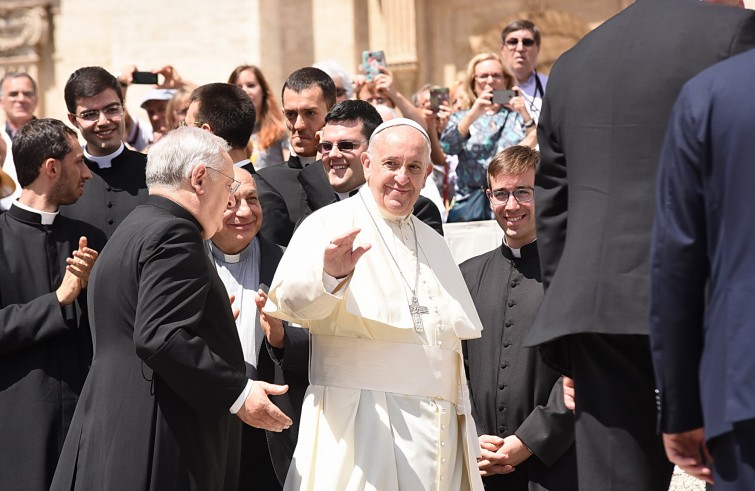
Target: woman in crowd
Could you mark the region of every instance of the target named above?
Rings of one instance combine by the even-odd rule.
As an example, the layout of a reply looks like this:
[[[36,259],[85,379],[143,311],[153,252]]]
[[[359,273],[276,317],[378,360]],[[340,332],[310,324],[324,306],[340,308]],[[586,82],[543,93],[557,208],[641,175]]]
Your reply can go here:
[[[274,96],[267,81],[259,68],[252,65],[240,65],[234,69],[227,82],[242,88],[253,101],[256,111],[256,124],[250,142],[250,160],[257,169],[281,163],[288,159],[289,145],[288,136],[281,109]]]
[[[505,71],[499,56],[493,53],[475,55],[468,64],[464,90],[472,104],[470,109],[454,112],[441,136],[441,145],[444,153],[458,156],[454,201],[448,216],[448,222],[492,219],[492,213],[484,193],[487,166],[492,157],[509,146],[519,144],[535,147],[537,143],[534,122],[528,112],[521,96],[514,97],[507,104],[493,103],[494,90],[517,89],[513,85],[514,77]]]
[[[169,130],[176,129],[185,119],[188,109],[190,100],[190,96],[195,86],[193,85],[178,88],[166,107],[166,125]]]

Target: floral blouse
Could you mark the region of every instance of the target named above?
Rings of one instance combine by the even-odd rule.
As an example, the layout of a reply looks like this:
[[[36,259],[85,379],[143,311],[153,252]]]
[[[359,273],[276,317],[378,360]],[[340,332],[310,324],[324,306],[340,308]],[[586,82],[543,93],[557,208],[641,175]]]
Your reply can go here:
[[[523,120],[519,114],[502,107],[498,112],[491,114],[486,113],[479,117],[470,127],[468,137],[464,139],[458,130],[458,124],[468,112],[467,110],[456,112],[451,115],[447,126],[441,135],[441,147],[446,154],[458,156],[458,165],[456,169],[457,179],[455,189],[455,196],[466,196],[471,191],[486,186],[486,173],[489,162],[496,154],[505,149],[520,142],[525,136],[525,132],[522,126]]]

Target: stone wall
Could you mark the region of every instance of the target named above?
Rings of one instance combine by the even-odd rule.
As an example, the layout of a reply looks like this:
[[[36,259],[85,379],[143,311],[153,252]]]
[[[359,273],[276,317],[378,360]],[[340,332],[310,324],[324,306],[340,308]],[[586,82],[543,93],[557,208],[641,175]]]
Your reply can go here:
[[[465,0],[179,0],[112,2],[98,0],[0,0],[0,74],[7,69],[25,69],[38,79],[40,87],[39,116],[66,117],[62,89],[71,72],[81,66],[100,65],[115,73],[131,63],[146,71],[170,63],[187,79],[199,84],[225,80],[236,65],[247,62],[261,66],[277,95],[286,76],[295,69],[331,57],[355,72],[364,49],[383,49],[402,91],[408,94],[425,82],[448,85],[464,70],[467,62],[476,52],[500,49],[500,27],[519,16],[533,19],[544,33],[540,70],[547,72],[552,62],[581,36],[632,2],[628,0],[511,0],[492,2]],[[129,109],[139,115],[138,104],[147,87],[133,87],[128,96]]]

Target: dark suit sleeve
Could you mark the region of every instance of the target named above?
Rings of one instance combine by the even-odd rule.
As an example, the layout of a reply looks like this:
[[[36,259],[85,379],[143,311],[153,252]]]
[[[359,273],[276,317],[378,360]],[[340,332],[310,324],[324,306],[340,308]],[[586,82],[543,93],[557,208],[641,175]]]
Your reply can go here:
[[[254,176],[258,195],[263,212],[263,222],[259,234],[266,239],[282,246],[287,246],[293,233],[293,227],[290,220],[286,203],[284,199],[277,190],[272,187],[261,175],[255,174]]]
[[[438,207],[430,199],[420,195],[414,206],[413,213],[416,217],[437,231],[442,236],[444,235],[442,223],[442,218]]]
[[[299,171],[297,178],[303,188],[309,210],[308,212],[314,211],[337,201],[335,192],[329,182],[323,166],[323,162],[319,160]]]
[[[226,413],[245,387],[247,380],[244,374],[232,367],[210,348],[206,340],[196,334],[212,326],[201,325],[210,290],[209,274],[203,247],[192,224],[174,221],[172,226],[152,242],[139,259],[142,263],[134,331],[134,342],[137,355],[164,380],[177,395],[196,411],[208,419],[214,419]]]
[[[308,330],[298,327],[290,325],[284,321],[284,349],[273,348],[265,341],[271,359],[287,373],[293,373],[299,377],[308,378],[309,350],[309,337]]]
[[[705,197],[702,178],[704,160],[707,151],[702,140],[710,131],[701,127],[707,116],[703,107],[710,95],[683,90],[674,108],[661,154],[656,197],[656,213],[652,246],[651,271],[650,336],[656,376],[656,381],[661,397],[661,429],[665,432],[677,433],[700,427],[703,423],[698,380],[699,364],[704,343],[703,320],[708,266],[706,240]]]
[[[515,432],[516,436],[529,447],[538,458],[549,467],[574,443],[574,414],[565,407],[562,378],[558,378],[551,391],[546,405],[537,406],[526,418]]]
[[[535,181],[535,186],[537,241],[541,265],[543,286],[547,289],[556,270],[562,254],[566,236],[568,205],[567,161],[557,135],[557,129],[553,127],[553,122],[550,118],[550,105],[551,85],[543,101],[543,106],[538,125],[538,139],[541,157]]]
[[[0,355],[8,355],[45,341],[63,332],[69,331],[69,327],[64,318],[62,309],[54,292],[41,296],[25,304],[14,304],[3,307],[0,311]]]

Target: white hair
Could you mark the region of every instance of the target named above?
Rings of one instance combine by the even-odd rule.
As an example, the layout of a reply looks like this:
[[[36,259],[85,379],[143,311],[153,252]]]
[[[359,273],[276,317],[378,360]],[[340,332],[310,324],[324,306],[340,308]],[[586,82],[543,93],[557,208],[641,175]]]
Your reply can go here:
[[[327,74],[332,78],[339,77],[341,80],[346,93],[346,98],[351,99],[354,95],[354,90],[352,77],[340,63],[332,59],[327,59],[313,64],[312,66],[321,70]]]
[[[147,154],[146,181],[148,187],[161,186],[176,188],[186,179],[190,177],[193,170],[197,165],[202,164],[220,171],[224,163],[223,152],[228,152],[230,147],[224,140],[202,129],[187,126],[178,128],[169,132],[153,145]],[[210,178],[217,179],[217,175]]]

